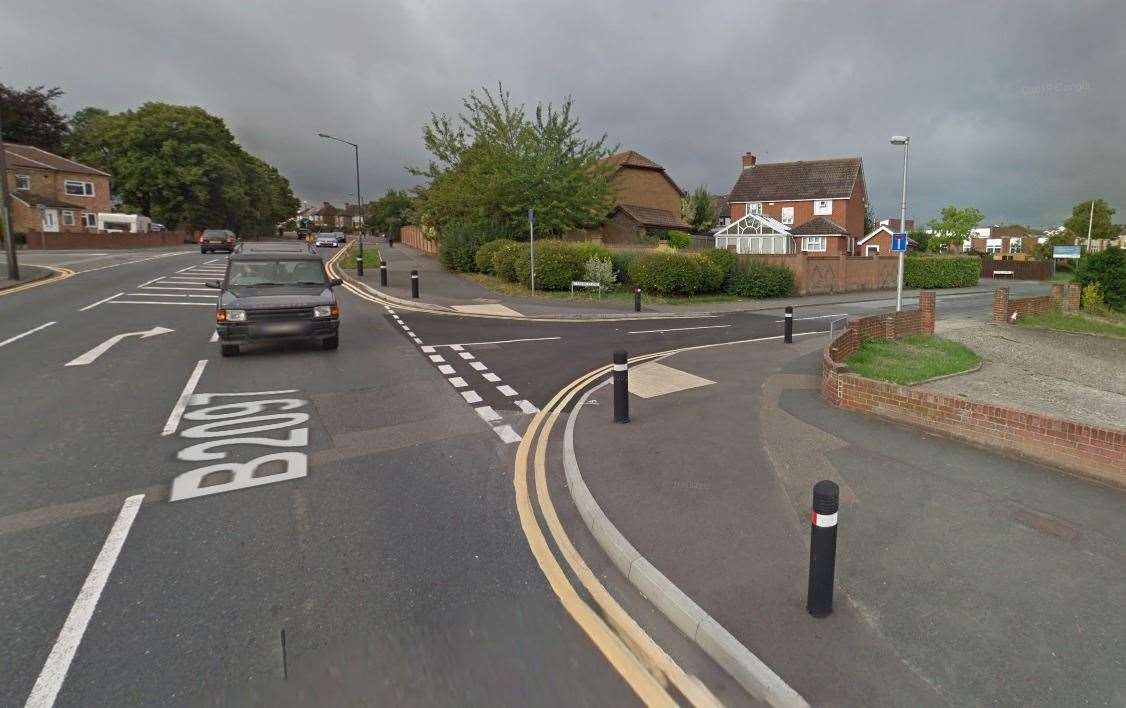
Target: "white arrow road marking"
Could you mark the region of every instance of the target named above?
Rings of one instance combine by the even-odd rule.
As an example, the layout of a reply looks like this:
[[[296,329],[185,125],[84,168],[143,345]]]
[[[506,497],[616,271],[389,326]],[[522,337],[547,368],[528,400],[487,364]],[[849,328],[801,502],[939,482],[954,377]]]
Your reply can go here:
[[[15,336],[9,338],[0,342],[0,348],[10,343],[53,325],[57,323],[55,321],[51,321]]]
[[[104,342],[93,348],[79,357],[67,363],[65,366],[76,366],[87,365],[93,362],[117,343],[127,337],[132,336],[138,336],[142,339],[147,338],[175,331],[172,329],[160,326],[156,326],[150,330],[118,334],[108,339]]]

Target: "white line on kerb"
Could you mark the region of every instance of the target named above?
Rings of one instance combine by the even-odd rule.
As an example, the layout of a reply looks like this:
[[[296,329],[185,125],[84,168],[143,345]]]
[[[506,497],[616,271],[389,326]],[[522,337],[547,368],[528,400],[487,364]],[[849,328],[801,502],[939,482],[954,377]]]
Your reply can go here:
[[[89,310],[99,305],[110,301],[124,294],[122,291],[116,294],[93,303],[84,307],[79,310],[80,312]]]
[[[79,593],[25,704],[25,708],[51,708],[65,679],[71,663],[141,505],[145,495],[134,495],[126,499]]]
[[[639,331],[632,331],[626,333],[628,334],[661,333],[683,331],[708,329],[715,328],[726,328],[731,326],[729,323],[724,325],[719,325],[703,326],[679,328],[662,329]]]
[[[0,342],[0,347],[4,346],[12,342],[16,341],[36,332],[56,324],[56,321],[51,321],[27,331]]]
[[[176,432],[182,416],[207,364],[207,359],[198,361],[184,388],[172,410],[162,431],[162,436],[166,436]]]

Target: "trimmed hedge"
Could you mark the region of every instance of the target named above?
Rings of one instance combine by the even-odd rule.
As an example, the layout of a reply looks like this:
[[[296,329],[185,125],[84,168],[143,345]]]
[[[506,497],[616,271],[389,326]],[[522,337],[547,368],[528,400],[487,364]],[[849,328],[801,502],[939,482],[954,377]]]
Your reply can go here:
[[[978,283],[981,270],[981,259],[976,256],[909,256],[905,258],[904,273],[904,285],[909,288],[947,288],[972,286]]]
[[[633,284],[628,272],[630,267],[640,254],[638,251],[632,250],[611,251],[611,258],[614,269],[618,273],[619,281],[625,284]]]
[[[454,225],[442,230],[439,237],[440,241],[439,257],[442,264],[447,270],[463,272],[474,272],[477,267],[475,255],[480,246],[491,239],[483,230],[471,225]]]
[[[791,295],[794,289],[795,279],[793,272],[784,266],[777,266],[755,261],[751,261],[746,268],[735,268],[728,280],[726,287],[728,293],[744,297],[759,299],[783,297]]]
[[[518,242],[508,239],[494,239],[479,246],[475,255],[475,263],[477,271],[480,272],[495,275],[494,256],[499,250],[511,244],[514,245]]]
[[[738,270],[738,260],[735,254],[725,249],[712,248],[703,251],[700,255],[718,266],[724,274],[724,287],[726,288],[729,283]]]
[[[536,242],[535,253],[535,284],[537,289],[548,290],[568,290],[572,281],[585,279],[586,262],[592,257],[606,259],[610,258],[610,251],[602,246],[591,243],[572,243],[556,240],[545,240]],[[527,287],[531,285],[530,249],[521,251],[520,256],[515,263],[515,279]]]
[[[647,291],[663,295],[688,295],[719,290],[723,283],[724,273],[716,264],[700,256],[659,251],[640,255],[629,264],[629,276],[632,283]]]

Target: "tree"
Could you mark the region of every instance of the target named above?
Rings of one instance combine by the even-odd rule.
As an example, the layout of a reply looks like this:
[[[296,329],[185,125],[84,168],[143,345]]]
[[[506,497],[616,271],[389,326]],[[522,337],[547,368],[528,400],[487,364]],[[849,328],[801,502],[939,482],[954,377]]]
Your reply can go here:
[[[928,251],[937,252],[952,243],[959,243],[970,238],[972,231],[982,219],[983,215],[981,211],[972,207],[960,209],[952,205],[941,210],[941,219],[929,221],[928,226],[932,233],[928,241]]]
[[[872,206],[869,204],[865,206],[864,219],[864,226],[863,228],[864,234],[869,234],[876,228],[876,224],[874,212]],[[906,230],[906,225],[901,223],[900,227],[902,230]]]
[[[4,141],[30,145],[52,152],[60,152],[68,129],[65,115],[56,108],[54,101],[65,93],[59,88],[29,87],[21,91],[0,84],[0,120],[2,124]]]
[[[187,229],[226,227],[245,235],[272,233],[277,224],[293,216],[299,205],[288,181],[273,167],[246,152],[237,144],[223,121],[200,108],[150,102],[135,110],[112,114],[95,108],[84,109],[76,114],[67,142],[75,159],[110,172],[115,195],[125,211],[141,212],[159,222]]]
[[[559,106],[538,104],[530,117],[523,106],[515,106],[501,85],[495,95],[488,90],[472,91],[463,101],[464,111],[455,118],[434,115],[423,131],[424,145],[433,157],[425,169],[411,169],[412,173],[429,178],[429,184],[419,197],[420,222],[442,229],[455,224],[473,225],[499,237],[527,239],[529,209],[535,209],[537,234],[549,236],[604,223],[613,207],[612,168],[598,160],[608,154],[604,136],[594,141],[582,138],[579,120],[572,115],[573,104],[569,97]]]
[[[1091,239],[1114,239],[1119,233],[1112,221],[1112,217],[1116,210],[1112,208],[1103,199],[1099,198],[1094,200],[1093,220],[1091,210],[1092,200],[1081,202],[1073,207],[1072,214],[1063,224],[1069,231],[1085,243],[1088,232],[1088,226],[1089,220],[1091,225],[1090,232]]]
[[[369,205],[369,213],[366,220],[367,225],[379,231],[397,234],[399,229],[415,220],[415,198],[407,190],[399,191],[389,188],[384,195]]]
[[[691,193],[682,199],[681,211],[682,218],[693,227],[695,231],[705,231],[714,226],[717,220],[717,212],[711,194],[705,185],[699,185]]]

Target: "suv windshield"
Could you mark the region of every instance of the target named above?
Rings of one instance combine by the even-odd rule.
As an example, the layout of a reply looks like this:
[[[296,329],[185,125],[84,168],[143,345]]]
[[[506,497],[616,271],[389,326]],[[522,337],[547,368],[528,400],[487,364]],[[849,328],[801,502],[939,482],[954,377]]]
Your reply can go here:
[[[252,260],[231,262],[228,274],[228,287],[272,286],[291,285],[326,285],[322,263],[318,260],[304,259],[280,260]]]

